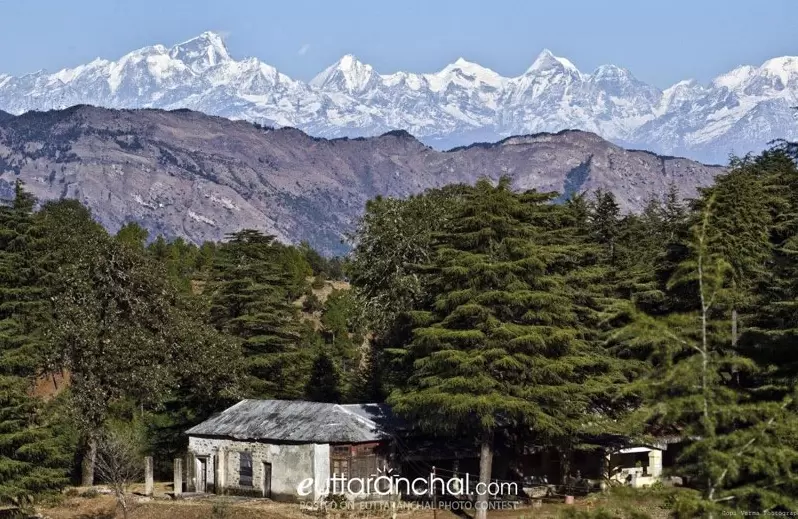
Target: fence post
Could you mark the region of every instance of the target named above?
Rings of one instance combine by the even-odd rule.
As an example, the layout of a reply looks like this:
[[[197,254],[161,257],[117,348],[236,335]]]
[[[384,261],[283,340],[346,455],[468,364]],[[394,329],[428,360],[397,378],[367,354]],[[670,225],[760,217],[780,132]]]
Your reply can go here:
[[[176,499],[182,494],[183,479],[183,475],[182,458],[174,458],[173,469],[173,494]]]
[[[154,473],[153,456],[145,456],[145,487],[144,494],[147,496],[152,496],[154,492]]]

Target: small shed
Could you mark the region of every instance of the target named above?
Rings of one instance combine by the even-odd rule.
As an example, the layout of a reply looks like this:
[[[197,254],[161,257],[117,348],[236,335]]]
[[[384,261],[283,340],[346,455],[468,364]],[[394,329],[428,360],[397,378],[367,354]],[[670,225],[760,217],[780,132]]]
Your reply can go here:
[[[397,422],[386,404],[357,404],[347,405],[301,401],[265,400],[244,400],[186,431],[189,438],[186,482],[188,491],[225,493],[263,497],[287,501],[315,501],[328,492],[345,493],[343,488],[331,488],[332,475],[347,478],[373,478],[389,464],[393,430]]]

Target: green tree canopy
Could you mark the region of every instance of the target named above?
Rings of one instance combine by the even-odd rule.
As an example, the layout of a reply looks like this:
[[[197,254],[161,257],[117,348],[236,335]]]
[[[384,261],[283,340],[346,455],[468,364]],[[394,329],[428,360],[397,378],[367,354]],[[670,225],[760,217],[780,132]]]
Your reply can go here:
[[[244,392],[250,397],[269,398],[297,398],[303,394],[303,371],[308,365],[308,352],[300,346],[300,330],[298,325],[297,310],[293,303],[294,277],[283,268],[283,246],[275,243],[274,238],[253,230],[246,230],[231,235],[228,241],[219,247],[210,274],[207,292],[210,298],[210,322],[220,330],[241,340],[245,364]]]

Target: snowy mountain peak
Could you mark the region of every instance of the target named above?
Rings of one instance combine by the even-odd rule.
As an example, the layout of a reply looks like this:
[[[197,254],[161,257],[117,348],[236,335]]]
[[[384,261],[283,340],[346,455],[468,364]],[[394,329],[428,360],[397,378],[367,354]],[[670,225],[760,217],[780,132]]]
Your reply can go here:
[[[739,87],[752,77],[756,73],[756,68],[749,65],[745,65],[736,68],[726,73],[719,76],[713,80],[713,86],[720,88],[726,88],[733,90]]]
[[[368,65],[365,65],[357,59],[357,57],[352,54],[346,54],[338,61],[339,67],[343,70],[349,70]]]
[[[798,57],[790,56],[783,56],[785,57],[774,58],[765,62],[760,69],[760,71],[779,77],[784,85],[792,81],[798,80]]]
[[[206,31],[196,37],[176,45],[170,49],[169,53],[172,58],[183,62],[196,73],[201,73],[208,69],[221,63],[232,60],[221,35],[210,31]]]
[[[751,95],[763,96],[768,95],[779,95],[788,92],[790,88],[794,89],[798,87],[798,57],[790,56],[784,56],[768,60],[759,67],[747,65],[738,67],[714,79],[712,85],[717,88],[725,88],[733,92],[746,92]]]
[[[695,79],[688,79],[686,80],[682,80],[667,88],[663,92],[663,96],[668,97],[678,93],[680,95],[689,92],[696,92],[705,90]]]
[[[438,91],[444,88],[449,84],[453,82],[461,86],[466,86],[468,85],[478,87],[485,85],[495,88],[499,88],[506,80],[502,76],[490,69],[460,57],[453,63],[448,65],[437,73],[426,75],[427,79],[431,87],[434,91]]]
[[[134,60],[145,58],[149,56],[155,56],[165,54],[167,53],[167,49],[164,45],[160,44],[155,44],[157,45],[146,46],[131,52],[122,57],[119,61],[125,60],[129,61]]]
[[[724,162],[731,152],[742,154],[764,148],[774,138],[798,140],[798,127],[792,107],[798,105],[798,57],[773,58],[759,65],[738,67],[705,85],[692,81],[681,81],[663,91],[635,78],[629,70],[613,65],[602,65],[590,74],[582,74],[572,62],[544,49],[525,73],[511,79],[461,57],[434,73],[397,72],[383,76],[351,54],[343,56],[308,83],[294,80],[256,58],[232,59],[220,34],[207,32],[174,46],[154,45],[131,52],[114,61],[98,60],[54,73],[42,71],[20,76],[0,75],[0,110],[14,114],[86,104],[115,108],[185,108],[234,119],[246,119],[263,124],[296,127],[315,136],[328,137],[379,135],[399,128],[408,131],[430,145],[447,148],[479,141],[495,141],[513,135],[574,129],[588,130],[619,143],[673,155],[686,155],[714,162]]]
[[[571,73],[579,74],[579,71],[575,65],[565,58],[555,56],[549,49],[543,49],[530,67],[526,72],[527,74],[545,72],[554,70]]]
[[[666,113],[670,110],[678,110],[680,105],[687,103],[688,105],[700,97],[705,94],[705,89],[693,79],[679,81],[670,87],[666,88],[662,93],[662,98],[658,108],[654,111],[658,116]]]
[[[783,56],[781,57],[773,58],[765,62],[762,67],[764,69],[772,69],[770,68],[785,70],[793,73],[798,71],[798,56]]]
[[[317,88],[322,89],[328,88],[334,90],[351,93],[361,92],[376,75],[371,65],[365,64],[360,61],[352,54],[346,54],[335,63],[320,73],[310,81],[310,85]]]
[[[633,80],[634,77],[629,70],[615,65],[609,64],[600,66],[589,76],[593,80]]]
[[[107,66],[111,62],[98,58],[85,65],[81,65],[72,69],[63,69],[51,75],[51,77],[65,84],[74,80],[82,75],[94,72]]]

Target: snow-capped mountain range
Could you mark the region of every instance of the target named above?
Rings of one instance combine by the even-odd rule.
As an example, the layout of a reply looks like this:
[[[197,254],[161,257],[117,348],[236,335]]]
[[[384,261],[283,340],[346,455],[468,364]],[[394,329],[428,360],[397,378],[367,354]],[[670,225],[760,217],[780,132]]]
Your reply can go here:
[[[798,58],[779,56],[759,66],[741,66],[703,85],[689,79],[662,90],[636,79],[628,69],[604,64],[591,73],[581,72],[573,63],[544,49],[522,76],[507,77],[462,58],[434,73],[401,72],[382,74],[348,54],[306,83],[289,77],[256,58],[232,59],[220,35],[207,32],[170,48],[160,44],[136,50],[113,62],[99,58],[85,65],[52,73],[41,71],[18,77],[0,74],[0,109],[14,114],[86,104],[115,108],[187,108],[234,119],[244,119],[267,125],[297,127],[315,136],[330,137],[375,135],[401,128],[438,148],[499,139],[512,135],[571,129],[589,130],[619,144],[674,155],[684,155],[710,162],[725,162],[730,153],[742,154],[760,149],[776,138],[798,139]]]

